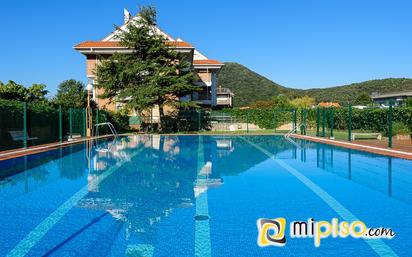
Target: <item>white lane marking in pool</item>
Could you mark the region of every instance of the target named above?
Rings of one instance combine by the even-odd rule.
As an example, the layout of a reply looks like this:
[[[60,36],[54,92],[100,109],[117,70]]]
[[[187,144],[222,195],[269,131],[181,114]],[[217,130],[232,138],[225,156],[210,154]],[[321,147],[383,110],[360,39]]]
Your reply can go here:
[[[152,257],[154,253],[154,248],[152,245],[144,244],[133,244],[129,245],[126,248],[125,256],[137,256]]]
[[[273,154],[264,149],[245,138],[241,137],[244,140],[269,157],[294,176],[310,189],[346,221],[360,220],[333,197],[316,184],[301,173],[283,161],[275,158]],[[380,256],[398,256],[391,248],[380,239],[364,239],[367,244]]]
[[[87,195],[88,191],[88,185],[86,185],[77,192],[74,195],[61,205],[52,213],[47,217],[39,224],[23,239],[8,253],[7,257],[17,257],[24,256],[46,235],[49,230],[55,226],[55,224],[65,216],[69,210],[73,208],[83,197]],[[123,160],[110,168],[97,177],[96,178],[98,182],[96,183],[101,183],[116,170],[129,161]],[[136,153],[131,155],[130,159],[134,157],[138,152],[137,150]]]
[[[195,220],[195,256],[204,257],[211,256],[210,228],[210,224],[208,219],[204,220]],[[209,215],[208,211],[208,207],[207,188],[206,190],[202,190],[199,195],[196,196],[196,191],[195,193],[196,207],[196,211],[195,215]],[[201,171],[205,162],[204,158],[203,137],[199,135],[199,140],[197,162],[197,179],[202,178]]]
[[[211,256],[210,228],[209,220],[195,220],[195,256],[204,257]],[[208,215],[208,206],[207,191],[199,195],[196,199],[196,215]]]

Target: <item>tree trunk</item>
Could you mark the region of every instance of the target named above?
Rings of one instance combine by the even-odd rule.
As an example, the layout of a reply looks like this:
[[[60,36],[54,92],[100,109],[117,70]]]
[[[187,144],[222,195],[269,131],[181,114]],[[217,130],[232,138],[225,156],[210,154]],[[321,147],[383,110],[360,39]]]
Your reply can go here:
[[[163,104],[159,104],[159,116],[160,122],[159,127],[159,131],[163,132],[164,126],[164,115]]]

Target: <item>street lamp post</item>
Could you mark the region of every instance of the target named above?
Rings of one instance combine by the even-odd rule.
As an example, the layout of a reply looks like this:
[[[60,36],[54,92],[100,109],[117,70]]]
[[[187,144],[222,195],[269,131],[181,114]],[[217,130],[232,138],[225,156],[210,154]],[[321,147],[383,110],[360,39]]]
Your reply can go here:
[[[93,87],[92,83],[89,82],[86,87],[87,93],[87,99],[86,116],[86,136],[88,137],[92,136],[92,113],[90,103],[90,94],[92,93]]]

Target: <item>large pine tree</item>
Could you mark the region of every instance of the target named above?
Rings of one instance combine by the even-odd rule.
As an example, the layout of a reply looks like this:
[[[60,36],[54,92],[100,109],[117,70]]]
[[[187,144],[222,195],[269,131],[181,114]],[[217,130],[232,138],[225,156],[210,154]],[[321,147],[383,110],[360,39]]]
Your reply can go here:
[[[191,64],[184,60],[182,55],[165,44],[166,38],[155,32],[156,20],[156,10],[152,7],[142,7],[137,18],[129,22],[126,29],[117,36],[123,46],[133,50],[129,53],[116,53],[98,65],[96,71],[97,83],[96,87],[104,89],[104,93],[101,97],[111,99],[120,99],[125,102],[125,107],[130,110],[141,112],[158,105],[161,122],[164,120],[164,113],[163,108],[166,104],[177,108],[191,104],[179,102],[179,97],[189,94],[199,88],[193,84],[194,76],[191,68]]]

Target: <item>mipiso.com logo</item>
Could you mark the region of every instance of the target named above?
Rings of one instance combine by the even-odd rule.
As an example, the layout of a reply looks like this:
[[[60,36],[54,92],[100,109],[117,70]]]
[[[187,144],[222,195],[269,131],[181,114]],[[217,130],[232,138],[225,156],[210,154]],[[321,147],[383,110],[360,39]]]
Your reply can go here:
[[[291,238],[314,238],[314,246],[319,247],[323,238],[332,237],[337,238],[335,237],[345,238],[349,236],[356,238],[376,239],[381,238],[392,239],[395,235],[391,228],[386,228],[382,227],[376,228],[368,228],[364,222],[358,220],[351,222],[343,221],[339,222],[338,218],[334,218],[330,221],[316,221],[312,218],[310,218],[306,221],[293,221],[289,223],[289,233]],[[286,243],[285,231],[286,227],[286,219],[281,217],[274,219],[268,219],[262,218],[257,220],[258,234],[257,244],[262,247],[269,246],[284,246]]]
[[[281,246],[285,245],[286,241],[285,234],[286,218],[268,219],[260,218],[262,219],[258,219],[257,224],[259,232],[258,241],[257,240],[258,245],[262,247],[271,245],[276,246]]]

